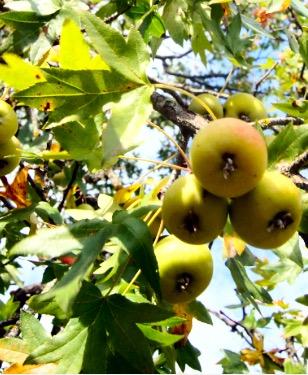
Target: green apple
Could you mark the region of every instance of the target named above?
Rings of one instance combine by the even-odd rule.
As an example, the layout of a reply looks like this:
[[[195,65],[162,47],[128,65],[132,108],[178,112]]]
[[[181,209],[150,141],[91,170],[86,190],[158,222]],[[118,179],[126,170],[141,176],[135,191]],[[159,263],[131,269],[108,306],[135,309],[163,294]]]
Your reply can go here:
[[[209,107],[217,118],[222,118],[224,114],[223,109],[223,107],[219,100],[216,96],[206,93],[205,93],[197,96],[197,97]],[[195,99],[194,98],[189,106],[189,110],[191,111],[199,114],[205,116],[205,115],[211,119],[212,119],[205,107],[200,104],[201,103]]]
[[[228,203],[226,199],[215,196],[205,190],[204,189],[193,174],[179,177],[167,190],[163,199],[162,210],[162,216],[164,224],[168,231],[176,236],[183,241],[194,244],[200,244],[210,242],[222,232],[227,219]]]
[[[0,144],[6,143],[13,135],[15,135],[18,129],[18,122],[16,114],[12,107],[9,104],[2,100],[0,100]]]
[[[275,248],[280,246],[290,239],[298,228],[301,220],[302,210],[301,194],[299,190],[291,180],[277,171],[267,171],[254,189],[243,196],[233,199],[230,208],[230,217],[232,225],[237,233],[244,241],[253,246],[260,248]]]
[[[11,172],[18,166],[20,159],[21,149],[21,145],[18,139],[14,136],[11,138],[5,143],[0,144],[0,176],[3,176]]]
[[[262,102],[257,98],[250,94],[246,93],[238,93],[229,97],[226,102],[224,106],[224,112],[226,117],[238,118],[249,122],[253,122],[267,117],[267,113],[265,108]]]
[[[168,302],[173,304],[178,303],[184,303],[192,301],[206,289],[211,280],[213,272],[213,264],[211,252],[205,244],[199,245],[188,244],[178,239],[177,237],[170,235],[159,241],[155,248],[155,254],[157,259],[159,270],[161,290],[163,299]]]
[[[249,124],[241,120],[232,118],[223,118],[209,123],[198,132],[193,140],[190,153],[192,170],[199,181],[205,189],[215,195],[223,197],[234,197],[242,195],[254,188],[262,176],[267,166],[267,148],[263,136],[253,127]]]

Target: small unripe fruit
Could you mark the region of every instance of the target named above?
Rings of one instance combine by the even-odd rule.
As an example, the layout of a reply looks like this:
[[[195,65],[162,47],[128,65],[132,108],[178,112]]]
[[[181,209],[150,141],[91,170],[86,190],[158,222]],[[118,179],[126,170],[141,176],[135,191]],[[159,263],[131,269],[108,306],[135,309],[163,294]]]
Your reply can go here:
[[[170,303],[184,303],[192,301],[206,289],[211,280],[213,272],[213,264],[211,252],[206,245],[196,245],[188,244],[171,235],[161,240],[155,247],[155,253],[158,263],[162,296],[164,300]]]
[[[193,174],[179,177],[172,185],[171,185],[165,194],[162,206],[162,216],[164,224],[168,231],[176,236],[183,241],[194,244],[200,244],[209,242],[219,235],[223,229],[227,219],[227,210],[228,204],[226,199],[217,197],[206,191],[201,185]]]
[[[3,176],[13,171],[18,165],[19,164],[21,151],[20,152],[21,145],[18,139],[14,136],[13,137],[6,142],[7,143],[0,144],[0,176]]]
[[[242,195],[255,187],[257,183],[261,178],[267,166],[267,151],[266,144],[263,137],[257,130],[247,123],[239,119],[227,118],[223,118],[209,123],[197,133],[192,143],[191,150],[191,160],[192,170],[195,175],[204,188],[215,195],[223,197],[234,197]]]
[[[17,117],[14,110],[13,109],[9,104],[2,100],[0,100],[0,144],[5,143],[14,135],[16,134],[18,127],[18,122]]]
[[[238,118],[246,121],[251,122],[266,118],[267,116],[266,110],[262,102],[257,98],[250,94],[246,93],[238,93],[229,97],[226,102],[224,106],[225,116],[226,117]]]
[[[231,222],[236,232],[244,241],[253,246],[260,248],[275,248],[280,246],[290,239],[298,228],[301,218],[302,209],[301,204],[301,195],[299,190],[289,178],[275,171],[266,172],[261,180],[253,190],[242,196],[232,200],[230,211],[230,216]]]
[[[206,93],[196,96],[209,107],[217,118],[222,118],[223,116],[223,107],[219,100],[216,96]],[[194,98],[189,106],[189,110],[191,110],[191,111],[199,114],[205,116],[205,115],[211,119],[212,119],[209,113],[204,106],[203,106],[195,99]]]

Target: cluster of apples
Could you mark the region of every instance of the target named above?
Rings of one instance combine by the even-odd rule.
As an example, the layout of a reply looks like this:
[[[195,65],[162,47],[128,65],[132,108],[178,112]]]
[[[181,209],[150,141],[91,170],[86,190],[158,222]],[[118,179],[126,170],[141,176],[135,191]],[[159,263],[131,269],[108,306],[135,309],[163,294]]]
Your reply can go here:
[[[20,159],[21,149],[20,151],[21,146],[19,140],[15,136],[18,129],[18,120],[15,112],[9,104],[2,100],[0,100],[0,176],[3,176],[9,173],[15,169],[19,163]]]
[[[299,190],[289,178],[276,171],[267,170],[268,157],[266,143],[262,134],[250,124],[239,117],[252,121],[266,117],[266,112],[261,101],[249,94],[237,94],[227,99],[224,112],[217,104],[217,99],[213,97],[207,103],[217,117],[228,116],[210,122],[197,133],[192,142],[190,156],[192,173],[180,177],[169,187],[164,196],[162,206],[162,216],[166,229],[172,234],[158,243],[156,255],[158,261],[163,298],[171,303],[188,302],[200,294],[208,285],[212,276],[213,267],[211,254],[206,244],[212,241],[223,232],[228,216],[236,233],[248,244],[260,248],[268,249],[280,246],[288,240],[298,228],[301,218],[301,195]],[[202,106],[193,101],[190,108],[202,114]],[[241,99],[239,107],[236,102],[243,96],[246,101],[244,107]]]

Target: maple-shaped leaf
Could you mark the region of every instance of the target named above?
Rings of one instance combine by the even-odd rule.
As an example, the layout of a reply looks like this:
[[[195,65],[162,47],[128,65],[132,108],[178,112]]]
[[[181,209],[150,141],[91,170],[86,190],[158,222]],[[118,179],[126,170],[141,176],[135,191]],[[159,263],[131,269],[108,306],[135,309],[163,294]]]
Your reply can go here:
[[[9,184],[6,178],[2,176],[2,181],[4,185],[5,191],[0,191],[0,195],[15,202],[17,208],[27,207],[31,205],[31,201],[28,197],[28,169],[24,167],[24,168],[20,169],[17,174],[12,184]]]
[[[43,71],[46,78],[46,82],[39,83],[19,92],[14,96],[25,104],[39,109],[45,111],[57,111],[50,116],[49,122],[58,122],[66,116],[75,115],[75,120],[92,117],[102,111],[102,106],[111,101],[118,101],[123,93],[129,91],[138,86],[137,84],[129,81],[123,76],[114,71],[96,70],[71,70],[56,68],[44,68]]]
[[[140,372],[151,373],[155,371],[152,359],[152,354],[149,343],[136,324],[159,321],[169,318],[173,313],[147,303],[134,303],[117,294],[104,298],[98,288],[89,283],[84,283],[72,307],[73,317],[61,332],[32,351],[25,364],[58,363],[57,373],[100,373],[106,372],[107,364],[107,355],[110,345],[127,360],[134,363],[134,367]],[[106,342],[110,339],[111,343]]]

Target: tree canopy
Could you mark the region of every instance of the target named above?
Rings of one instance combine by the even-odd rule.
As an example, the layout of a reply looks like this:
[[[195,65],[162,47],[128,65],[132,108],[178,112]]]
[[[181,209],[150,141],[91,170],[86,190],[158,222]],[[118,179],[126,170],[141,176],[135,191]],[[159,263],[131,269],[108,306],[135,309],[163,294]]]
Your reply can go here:
[[[275,300],[272,295],[278,285],[293,282],[307,273],[308,219],[308,7],[303,0],[232,0],[17,0],[0,2],[0,86],[1,90],[0,117],[0,294],[0,358],[4,373],[173,373],[177,371],[202,370],[199,358],[201,348],[194,347],[189,338],[194,320],[213,325],[212,317],[218,318],[243,339],[243,346],[236,351],[224,350],[220,363],[223,373],[246,373],[260,369],[265,373],[303,373],[307,372],[308,346],[307,291],[292,296],[294,303],[289,305],[283,299]],[[182,213],[177,209],[186,200],[183,196],[211,202],[221,202],[206,214],[206,228],[213,226],[220,209],[223,223],[212,238],[196,245],[221,250],[221,260],[235,283],[229,288],[239,302],[225,310],[213,310],[194,297],[186,301],[172,299],[176,293],[184,293],[197,278],[198,261],[190,261],[194,270],[176,275],[175,289],[168,295],[163,266],[170,267],[159,247],[175,233],[170,229]],[[222,186],[241,165],[236,152],[243,152],[243,164],[251,163],[281,174],[265,192],[261,201],[250,210],[249,201],[258,198],[256,183],[244,193],[216,197],[207,187],[208,175],[193,192],[186,190],[181,197],[174,189],[171,220],[164,213],[167,191],[184,176],[195,175],[192,149],[196,134],[215,126],[218,116],[239,121],[261,145],[250,157],[254,143],[246,145],[240,134],[232,141],[227,128],[206,144],[210,150],[223,142],[235,144],[222,155]],[[267,222],[264,231],[271,241],[261,257],[245,234],[260,224],[274,204],[281,205],[280,211]],[[180,227],[192,233],[199,230],[201,219],[191,208]],[[284,342],[279,347],[267,348],[266,339],[277,328]],[[24,262],[31,263],[34,275],[40,275],[41,281],[34,284],[24,276]],[[183,253],[180,263],[194,256],[188,245],[176,244]],[[278,244],[276,233],[293,226],[290,237]],[[203,172],[215,164],[215,155],[200,161]],[[236,200],[245,213],[243,219],[236,220]],[[293,196],[299,201],[300,208],[290,207]],[[208,262],[206,280],[210,283],[211,266]],[[47,330],[44,320],[50,318],[52,328]],[[249,177],[245,175],[240,185],[245,185]],[[241,201],[245,193],[250,194],[246,201]],[[267,198],[272,190],[277,196]],[[173,270],[178,267],[172,257]]]

